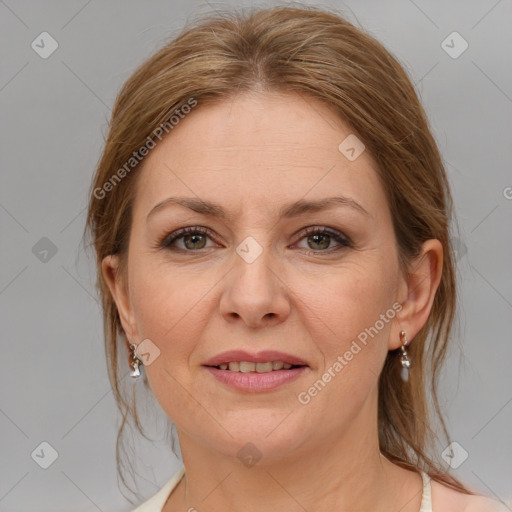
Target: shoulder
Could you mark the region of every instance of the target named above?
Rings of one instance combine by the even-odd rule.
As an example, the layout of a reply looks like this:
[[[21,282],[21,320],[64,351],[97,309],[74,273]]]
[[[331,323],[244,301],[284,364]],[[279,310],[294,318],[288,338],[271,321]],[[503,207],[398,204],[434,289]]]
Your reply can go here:
[[[467,505],[463,512],[510,512],[510,508],[501,502],[487,497],[481,496],[468,496],[467,501]]]
[[[482,495],[471,495],[465,494],[450,488],[437,482],[431,481],[433,512],[510,512],[511,509],[501,502]]]

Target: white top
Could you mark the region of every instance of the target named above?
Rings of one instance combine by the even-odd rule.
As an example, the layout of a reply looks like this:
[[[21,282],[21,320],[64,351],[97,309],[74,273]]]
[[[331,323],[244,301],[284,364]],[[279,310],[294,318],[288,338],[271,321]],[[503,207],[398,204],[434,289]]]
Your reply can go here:
[[[176,487],[184,474],[184,467],[182,467],[157,493],[137,507],[133,512],[162,512],[162,509],[168,498],[172,492]],[[426,473],[421,472],[423,483],[422,499],[419,512],[432,512],[430,478]]]
[[[422,499],[419,512],[432,512],[431,488],[430,481],[430,477],[425,472],[421,472],[423,483]]]
[[[133,510],[133,512],[161,512],[164,505],[172,492],[178,484],[184,474],[184,466],[178,472],[174,474],[170,480],[153,496]]]

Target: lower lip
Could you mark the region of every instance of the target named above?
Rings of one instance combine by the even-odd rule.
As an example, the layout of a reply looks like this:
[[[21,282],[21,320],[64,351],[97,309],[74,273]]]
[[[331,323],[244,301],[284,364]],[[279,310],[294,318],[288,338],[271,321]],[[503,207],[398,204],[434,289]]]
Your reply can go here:
[[[251,372],[245,373],[227,370],[221,370],[217,368],[207,366],[206,369],[219,381],[241,391],[252,392],[259,392],[273,390],[285,384],[293,381],[300,377],[309,367],[303,366],[287,370],[279,370],[263,373]]]

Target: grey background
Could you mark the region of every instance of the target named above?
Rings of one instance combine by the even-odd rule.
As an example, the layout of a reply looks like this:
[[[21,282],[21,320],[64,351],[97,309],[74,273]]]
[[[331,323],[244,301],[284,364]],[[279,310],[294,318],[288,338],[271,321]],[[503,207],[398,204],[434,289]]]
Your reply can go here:
[[[19,1],[0,1],[1,72],[0,101],[3,130],[0,149],[2,184],[0,194],[1,250],[0,286],[2,350],[0,428],[0,507],[2,511],[59,510],[129,510],[133,508],[118,491],[113,450],[118,417],[106,373],[100,312],[94,289],[93,258],[82,253],[80,245],[90,180],[100,154],[111,107],[117,91],[134,69],[181,27],[189,15],[231,5],[200,1]],[[511,187],[512,72],[510,66],[512,4],[509,0],[430,2],[417,0],[367,1],[309,3],[335,7],[353,22],[369,31],[399,58],[416,83],[450,173],[460,230],[458,265],[462,292],[456,350],[451,353],[441,390],[453,440],[457,441],[470,455],[454,473],[466,483],[507,502],[512,511],[512,356]],[[181,465],[162,440],[163,411],[150,401],[145,425],[154,431],[155,443],[135,441],[141,495],[150,497]],[[30,46],[42,31],[48,31],[60,46],[48,59],[42,59]],[[440,45],[455,30],[470,44],[467,50],[455,60]],[[42,469],[31,455],[44,440],[58,452],[58,457],[48,469]],[[50,243],[42,237],[50,239],[57,252],[40,253]]]

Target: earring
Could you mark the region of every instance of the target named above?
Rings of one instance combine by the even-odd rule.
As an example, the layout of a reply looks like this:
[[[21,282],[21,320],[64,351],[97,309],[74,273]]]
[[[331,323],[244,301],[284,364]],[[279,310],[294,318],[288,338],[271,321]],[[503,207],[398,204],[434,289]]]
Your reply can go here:
[[[137,379],[139,378],[141,374],[140,375],[139,365],[143,362],[137,357],[136,352],[136,348],[138,347],[134,344],[131,344],[130,347],[131,350],[130,355],[130,365],[132,369],[130,374],[132,378]]]
[[[400,339],[402,343],[401,349],[400,362],[402,367],[400,374],[401,377],[404,382],[408,382],[409,378],[409,369],[411,364],[406,348],[408,341],[406,335],[406,333],[403,329],[400,333]]]

